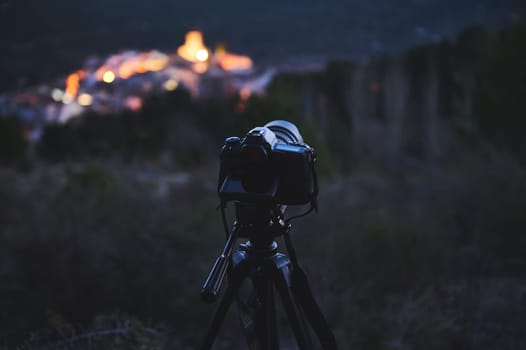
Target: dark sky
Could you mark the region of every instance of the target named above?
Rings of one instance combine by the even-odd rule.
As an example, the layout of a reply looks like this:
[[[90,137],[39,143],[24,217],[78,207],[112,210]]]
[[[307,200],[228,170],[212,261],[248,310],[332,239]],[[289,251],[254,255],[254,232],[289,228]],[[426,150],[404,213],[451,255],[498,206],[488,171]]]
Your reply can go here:
[[[346,53],[366,50],[370,47],[391,50],[418,40],[433,39],[454,34],[467,25],[481,23],[493,28],[505,25],[516,18],[525,1],[509,0],[305,0],[228,1],[206,0],[175,1],[161,0],[46,0],[0,0],[0,11],[2,18],[3,39],[10,42],[37,41],[63,42],[65,46],[88,45],[96,50],[98,40],[102,50],[125,46],[174,48],[181,42],[183,33],[189,28],[196,27],[204,30],[206,38],[210,41],[224,40],[238,49],[261,53],[272,49],[282,53]]]
[[[185,0],[0,0],[0,90],[10,90],[14,85],[31,84],[59,76],[79,67],[89,55],[105,55],[125,49],[159,49],[171,52],[182,43],[186,31],[195,28],[204,31],[206,44],[212,47],[221,40],[231,51],[249,54],[259,63],[298,57],[315,57],[324,59],[332,57],[356,57],[373,52],[396,52],[413,45],[453,37],[466,26],[480,24],[492,29],[502,28],[517,20],[525,7],[526,1],[522,0],[281,0],[249,1]]]

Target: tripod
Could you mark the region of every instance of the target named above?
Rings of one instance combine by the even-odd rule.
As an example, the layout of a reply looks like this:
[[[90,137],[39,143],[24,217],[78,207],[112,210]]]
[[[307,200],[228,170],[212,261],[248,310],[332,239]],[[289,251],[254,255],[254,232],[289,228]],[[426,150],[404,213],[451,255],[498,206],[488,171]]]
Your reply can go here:
[[[276,313],[274,289],[278,292],[299,348],[303,350],[313,348],[307,324],[308,322],[316,334],[323,349],[328,350],[337,349],[335,338],[310,290],[305,273],[299,266],[295,251],[289,233],[291,226],[283,221],[283,208],[267,208],[263,210],[257,206],[236,203],[236,218],[232,232],[229,236],[221,255],[216,261],[201,291],[201,296],[205,301],[212,302],[218,298],[222,283],[226,274],[228,278],[228,285],[221,299],[204,339],[201,349],[210,349],[213,344],[228,310],[238,293],[243,281],[247,279],[251,280],[254,288],[253,313],[251,322],[247,325],[252,333],[248,345],[257,344],[255,348],[264,350],[279,349],[278,331],[276,321]],[[289,257],[277,251],[278,244],[273,239],[283,236]],[[240,249],[232,253],[234,242],[239,237],[250,238],[246,243],[240,245]],[[226,222],[224,214],[222,219]]]

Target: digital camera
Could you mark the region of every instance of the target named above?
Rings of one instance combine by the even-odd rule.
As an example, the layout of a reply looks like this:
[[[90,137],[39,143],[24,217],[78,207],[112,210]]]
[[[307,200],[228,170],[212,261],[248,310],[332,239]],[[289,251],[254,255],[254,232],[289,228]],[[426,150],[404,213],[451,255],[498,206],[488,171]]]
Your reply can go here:
[[[296,126],[288,121],[280,120],[274,120],[261,127],[254,128],[248,132],[244,138],[230,137],[226,139],[220,155],[220,164],[218,186],[218,195],[223,202],[230,201],[287,205],[300,205],[312,202],[317,190],[316,177],[314,165],[316,158],[316,154],[313,148],[304,143],[303,139]]]

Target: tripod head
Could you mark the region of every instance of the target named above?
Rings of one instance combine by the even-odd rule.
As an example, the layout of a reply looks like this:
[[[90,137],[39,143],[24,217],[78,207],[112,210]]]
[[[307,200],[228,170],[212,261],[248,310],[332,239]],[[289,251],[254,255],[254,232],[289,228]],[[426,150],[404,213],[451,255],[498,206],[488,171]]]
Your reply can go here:
[[[249,203],[235,202],[235,222],[242,226],[238,237],[250,239],[253,243],[260,240],[265,240],[265,238],[270,238],[272,239],[283,234],[283,228],[286,226],[283,218],[287,207],[283,205],[281,206],[262,205]]]
[[[263,250],[275,244],[273,240],[277,237],[287,234],[290,228],[290,224],[284,223],[283,216],[287,206],[274,206],[249,203],[235,202],[235,220],[233,226],[232,232],[229,234],[221,255],[217,258],[205,282],[201,291],[201,298],[206,302],[214,302],[218,297],[227,271],[230,265],[230,259],[235,241],[239,238],[248,238],[249,240],[245,246],[251,249],[259,249]],[[225,209],[226,205],[221,206],[224,225],[226,230],[228,229],[226,221]]]

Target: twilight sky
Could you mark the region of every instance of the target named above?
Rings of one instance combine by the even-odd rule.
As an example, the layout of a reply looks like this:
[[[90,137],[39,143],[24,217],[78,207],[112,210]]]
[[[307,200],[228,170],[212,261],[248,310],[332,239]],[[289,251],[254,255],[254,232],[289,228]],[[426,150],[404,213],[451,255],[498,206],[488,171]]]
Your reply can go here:
[[[141,48],[149,47],[174,48],[181,42],[183,33],[190,28],[198,28],[204,31],[206,39],[212,43],[222,39],[237,49],[264,55],[275,54],[330,53],[348,54],[371,50],[395,50],[421,40],[437,40],[445,36],[452,36],[467,25],[480,24],[495,28],[508,24],[519,17],[524,1],[512,0],[306,0],[227,1],[207,0],[192,1],[146,0],[49,0],[45,1],[27,0],[0,0],[0,28],[4,34],[0,38],[0,44],[7,42],[59,42],[66,47],[86,46],[95,51],[134,46]]]

